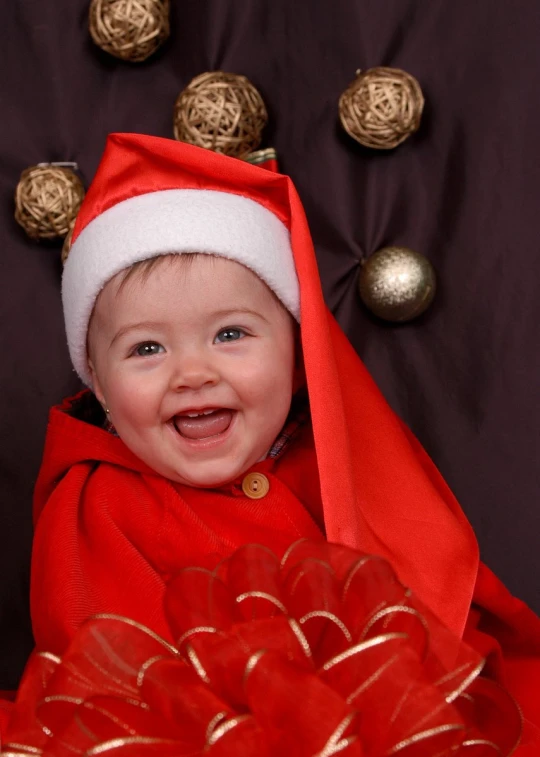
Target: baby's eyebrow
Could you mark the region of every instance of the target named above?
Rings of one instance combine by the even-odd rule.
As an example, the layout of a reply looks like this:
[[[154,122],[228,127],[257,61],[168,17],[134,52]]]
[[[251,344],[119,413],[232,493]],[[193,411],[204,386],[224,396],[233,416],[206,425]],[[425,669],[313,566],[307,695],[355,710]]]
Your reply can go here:
[[[163,328],[165,324],[161,322],[149,321],[141,321],[143,322],[131,323],[126,325],[122,327],[116,332],[111,341],[109,345],[109,350],[113,345],[113,344],[126,334],[133,330],[142,329],[156,329]]]
[[[231,308],[213,311],[212,314],[213,316],[218,318],[231,316],[237,314],[245,314],[254,316],[263,320],[268,321],[263,314],[259,312],[249,308],[243,307],[234,307],[236,308]]]

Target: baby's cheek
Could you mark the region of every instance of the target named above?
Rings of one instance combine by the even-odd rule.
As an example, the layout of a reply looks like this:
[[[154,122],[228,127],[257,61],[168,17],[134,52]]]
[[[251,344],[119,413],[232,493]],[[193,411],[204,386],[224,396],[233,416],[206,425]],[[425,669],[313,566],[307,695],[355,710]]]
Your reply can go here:
[[[243,383],[243,399],[250,404],[264,406],[262,407],[278,406],[283,402],[284,396],[290,393],[292,384],[292,374],[277,373],[269,367],[269,370],[263,375],[259,372],[255,372],[251,375],[247,375],[246,379]]]
[[[151,412],[153,407],[155,410],[156,400],[155,394],[150,386],[140,382],[127,382],[118,383],[114,386],[110,402],[111,405],[124,414],[131,416],[144,417],[144,415]]]
[[[258,378],[251,383],[248,398],[248,404],[256,411],[260,421],[264,426],[279,431],[289,412],[292,398],[293,380],[292,370],[289,372],[269,370],[264,379]]]

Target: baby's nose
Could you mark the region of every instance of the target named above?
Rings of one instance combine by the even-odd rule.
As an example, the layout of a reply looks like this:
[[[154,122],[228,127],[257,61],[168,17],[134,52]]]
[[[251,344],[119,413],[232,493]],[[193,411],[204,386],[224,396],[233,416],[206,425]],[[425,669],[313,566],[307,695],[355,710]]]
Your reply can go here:
[[[184,389],[198,389],[206,385],[213,385],[219,382],[219,373],[211,361],[203,355],[190,355],[179,359],[175,367],[171,380],[173,388],[177,391]]]

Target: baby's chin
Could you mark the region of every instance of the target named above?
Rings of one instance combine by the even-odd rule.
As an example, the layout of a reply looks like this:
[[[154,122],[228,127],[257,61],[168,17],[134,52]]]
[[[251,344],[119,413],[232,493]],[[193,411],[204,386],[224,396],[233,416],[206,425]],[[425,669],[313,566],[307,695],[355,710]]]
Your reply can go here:
[[[168,478],[178,484],[198,489],[218,489],[232,485],[232,483],[242,475],[240,472],[237,476],[211,477],[190,478],[177,476]]]
[[[237,465],[223,467],[218,465],[207,470],[193,471],[188,472],[180,471],[175,471],[171,474],[166,476],[176,483],[182,484],[190,487],[202,489],[216,489],[228,486],[243,476],[261,457],[259,456],[243,465]]]

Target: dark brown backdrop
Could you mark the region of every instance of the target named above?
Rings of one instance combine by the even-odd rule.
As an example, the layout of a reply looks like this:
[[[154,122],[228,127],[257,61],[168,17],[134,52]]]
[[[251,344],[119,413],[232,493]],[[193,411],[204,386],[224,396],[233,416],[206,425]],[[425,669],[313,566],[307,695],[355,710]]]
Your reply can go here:
[[[2,278],[0,392],[2,411],[0,454],[0,687],[14,686],[31,644],[27,605],[31,530],[31,493],[40,459],[48,407],[79,387],[68,361],[61,314],[59,248],[33,244],[14,223],[12,194],[22,168],[40,161],[77,160],[87,182],[92,178],[107,133],[118,129],[172,137],[171,111],[175,97],[194,75],[213,68],[246,74],[263,93],[272,119],[263,145],[277,147],[282,170],[292,175],[303,197],[312,226],[327,300],[396,411],[411,425],[452,486],[476,530],[484,558],[517,594],[539,610],[538,563],[539,528],[537,446],[540,417],[538,340],[540,263],[539,234],[540,13],[538,0],[210,0],[173,0],[171,39],[161,52],[145,64],[129,65],[108,57],[93,46],[86,31],[88,0],[3,0],[1,18],[0,221]],[[402,67],[419,78],[428,102],[420,133],[389,155],[361,149],[338,128],[337,99],[358,69],[376,65]],[[355,290],[359,258],[388,243],[407,244],[428,256],[438,271],[440,289],[432,310],[415,323],[395,327],[379,323],[362,309]]]

